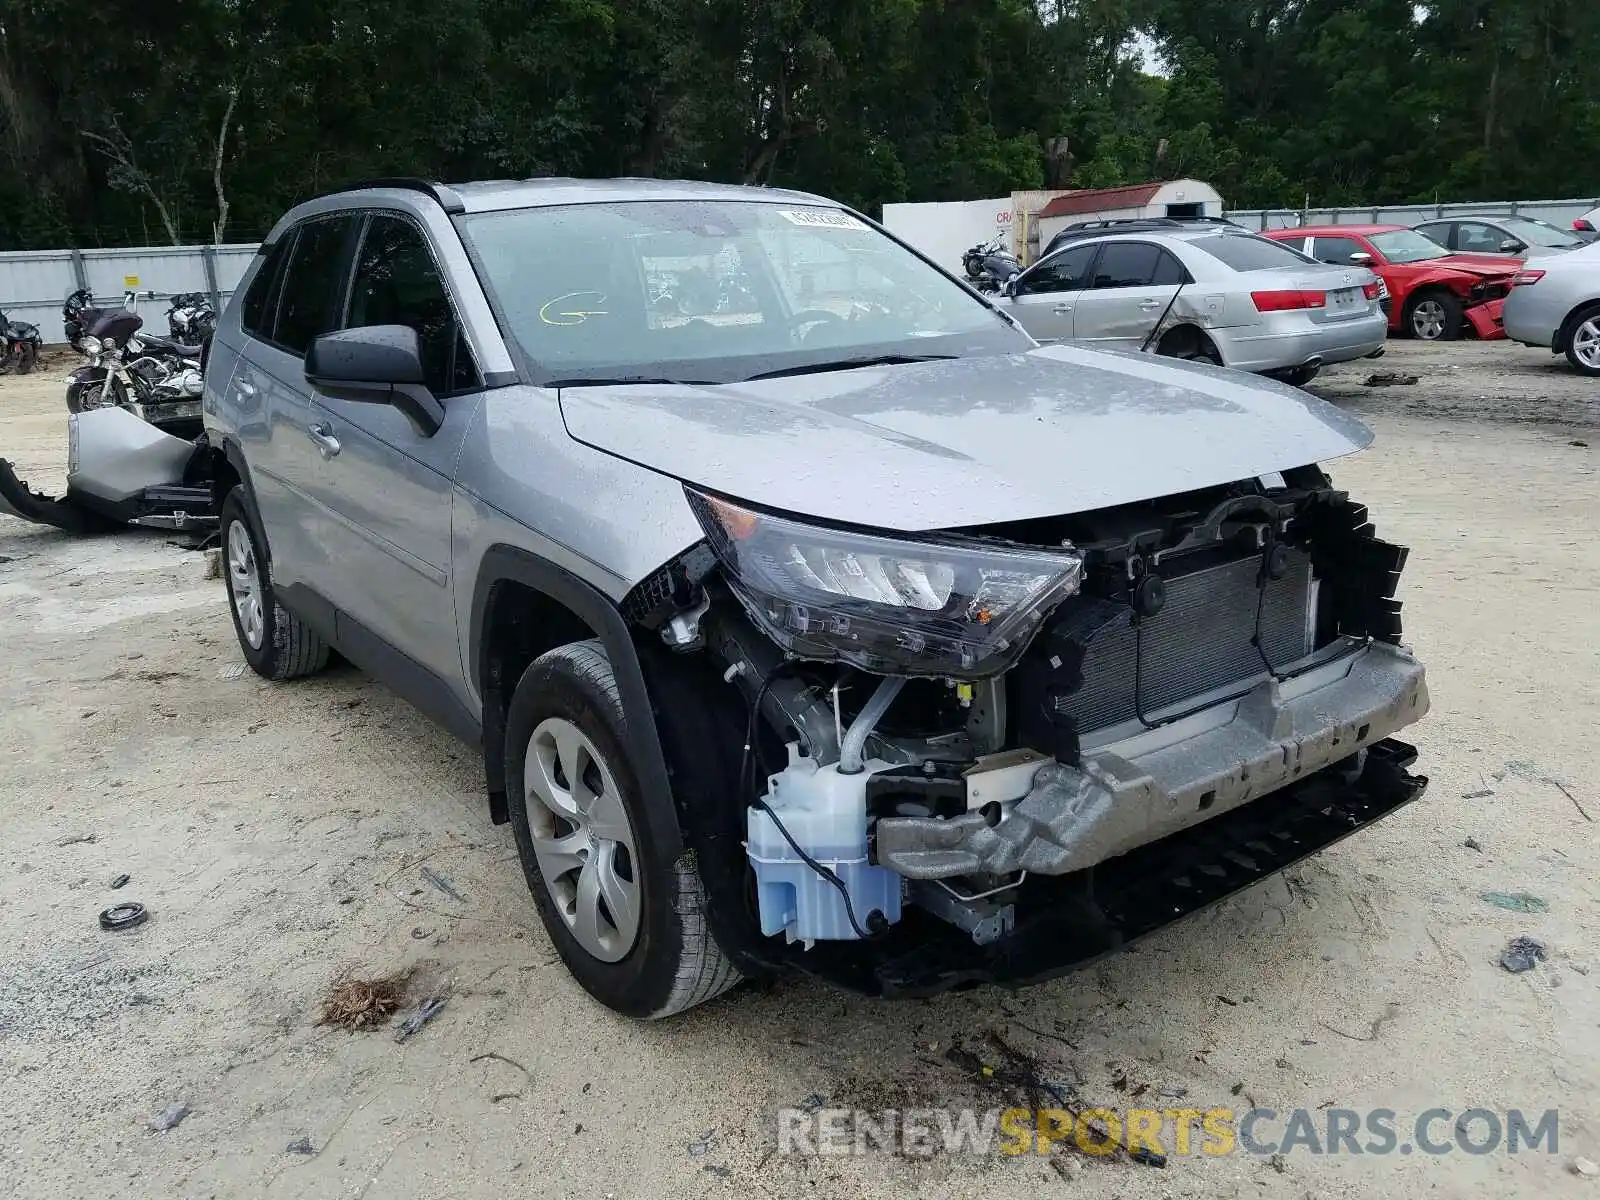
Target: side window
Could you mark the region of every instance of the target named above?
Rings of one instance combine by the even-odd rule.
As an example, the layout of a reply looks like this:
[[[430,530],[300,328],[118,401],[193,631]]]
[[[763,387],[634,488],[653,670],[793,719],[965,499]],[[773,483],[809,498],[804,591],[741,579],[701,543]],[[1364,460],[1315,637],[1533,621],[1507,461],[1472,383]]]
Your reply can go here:
[[[1453,247],[1464,252],[1497,254],[1502,252],[1501,247],[1503,243],[1514,240],[1504,233],[1485,224],[1474,222],[1462,222],[1457,225],[1457,239]]]
[[[1178,286],[1191,281],[1187,269],[1169,252],[1162,250],[1151,282],[1157,286]]]
[[[1318,261],[1329,264],[1343,266],[1351,266],[1351,255],[1362,251],[1361,245],[1352,239],[1344,237],[1328,237],[1320,236],[1314,239],[1312,254]]]
[[[1153,285],[1161,253],[1158,247],[1145,243],[1116,242],[1107,244],[1095,269],[1093,287],[1097,290],[1118,288],[1147,287]]]
[[[295,240],[295,231],[290,229],[273,246],[252,281],[242,303],[241,314],[241,326],[246,333],[257,338],[269,339],[276,306],[283,265]]]
[[[354,220],[350,215],[310,221],[300,226],[294,249],[288,260],[273,340],[288,351],[303,356],[313,338],[336,328],[337,285],[344,279],[344,248]]]
[[[417,331],[426,384],[438,395],[470,389],[477,385],[477,373],[422,229],[406,218],[379,214],[372,217],[357,253],[345,328],[375,325],[405,325]]]
[[[1098,248],[1092,244],[1077,247],[1064,251],[1033,267],[1019,280],[1017,295],[1062,292],[1077,290],[1085,286],[1087,274]]]

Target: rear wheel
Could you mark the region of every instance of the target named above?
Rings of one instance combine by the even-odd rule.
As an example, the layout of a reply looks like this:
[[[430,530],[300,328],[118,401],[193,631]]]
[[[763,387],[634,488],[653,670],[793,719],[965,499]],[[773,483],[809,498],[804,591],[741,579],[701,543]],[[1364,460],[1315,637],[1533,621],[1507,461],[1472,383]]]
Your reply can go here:
[[[312,674],[326,666],[330,648],[309,626],[277,602],[271,579],[270,564],[262,550],[263,542],[250,512],[244,487],[238,484],[224,500],[220,515],[220,532],[226,588],[239,645],[249,665],[258,675],[277,682]]]
[[[1184,326],[1170,331],[1161,338],[1156,351],[1158,355],[1177,358],[1219,366],[1224,365],[1221,357],[1215,346],[1205,334],[1192,327]]]
[[[1584,375],[1600,377],[1600,303],[1579,311],[1571,320],[1570,332],[1566,339],[1566,356],[1573,368]]]
[[[1460,335],[1464,317],[1463,306],[1457,297],[1448,291],[1436,289],[1422,292],[1408,301],[1404,325],[1410,336],[1427,341],[1457,339]]]
[[[633,1018],[663,1018],[711,999],[741,978],[708,929],[706,892],[692,851],[670,860],[642,835],[647,827],[643,796],[630,755],[618,685],[602,642],[591,640],[560,647],[533,660],[518,683],[507,714],[505,752],[507,793],[511,822],[526,880],[554,946],[579,984],[604,1005]]]

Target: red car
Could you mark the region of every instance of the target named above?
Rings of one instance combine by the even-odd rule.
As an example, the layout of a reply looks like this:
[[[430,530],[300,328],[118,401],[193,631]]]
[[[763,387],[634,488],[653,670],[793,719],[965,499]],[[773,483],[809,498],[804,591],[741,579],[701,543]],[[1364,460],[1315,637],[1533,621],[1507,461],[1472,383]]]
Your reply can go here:
[[[1505,337],[1500,310],[1521,263],[1506,257],[1452,253],[1423,234],[1400,225],[1336,225],[1266,231],[1262,236],[1288,244],[1323,262],[1338,265],[1367,265],[1385,282],[1391,294],[1390,332],[1430,340],[1457,338],[1467,327],[1481,339],[1499,339]]]

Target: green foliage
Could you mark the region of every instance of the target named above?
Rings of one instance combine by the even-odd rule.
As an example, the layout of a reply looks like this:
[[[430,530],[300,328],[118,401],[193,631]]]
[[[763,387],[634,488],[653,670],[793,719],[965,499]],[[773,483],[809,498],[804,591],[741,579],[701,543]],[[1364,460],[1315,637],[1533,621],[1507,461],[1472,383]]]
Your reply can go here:
[[[1014,0],[276,0],[169,0],[86,16],[65,0],[12,0],[0,10],[0,248],[208,240],[219,217],[218,152],[229,239],[255,239],[294,201],[359,178],[393,173],[457,179],[552,173],[670,175],[808,188],[875,212],[887,201],[984,198],[1047,184],[1094,188],[1188,174],[1211,181],[1234,207],[1424,200],[1589,195],[1600,190],[1589,148],[1600,134],[1600,4],[1578,0]]]

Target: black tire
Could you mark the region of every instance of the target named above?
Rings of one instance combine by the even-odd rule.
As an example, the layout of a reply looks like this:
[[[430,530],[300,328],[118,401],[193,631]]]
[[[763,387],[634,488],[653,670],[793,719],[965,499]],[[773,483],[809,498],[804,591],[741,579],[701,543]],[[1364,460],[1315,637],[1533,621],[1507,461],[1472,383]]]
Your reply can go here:
[[[220,510],[219,528],[224,577],[231,615],[241,651],[250,667],[259,675],[271,681],[283,681],[316,673],[328,663],[329,647],[317,633],[277,601],[271,580],[270,559],[243,485],[236,485],[226,497]],[[247,540],[254,560],[262,626],[258,645],[253,645],[242,623],[236,588],[235,572],[229,558],[231,533],[236,525]]]
[[[87,384],[75,381],[69,384],[66,393],[66,403],[68,411],[75,414],[87,411],[83,401],[83,392],[89,388],[103,388],[103,384],[91,383]],[[99,407],[98,403],[92,407]]]
[[[34,368],[38,359],[38,347],[30,342],[26,342],[19,348],[17,365],[16,369],[18,374],[24,375],[30,373]]]
[[[1575,371],[1588,377],[1600,377],[1600,364],[1585,362],[1577,352],[1576,342],[1580,329],[1588,322],[1600,323],[1600,304],[1592,304],[1572,314],[1564,324],[1562,342],[1566,358]]]
[[[624,1015],[647,1020],[667,1017],[714,998],[736,984],[742,977],[711,934],[707,917],[707,897],[692,850],[672,861],[636,833],[632,869],[638,873],[641,912],[633,944],[618,961],[606,961],[584,948],[558,909],[535,854],[524,776],[530,742],[537,727],[549,718],[561,718],[577,726],[598,752],[612,776],[632,831],[646,829],[643,795],[627,747],[624,716],[617,682],[602,642],[591,640],[560,647],[534,659],[518,682],[507,713],[505,752],[506,784],[511,823],[527,883],[553,945],[578,983],[599,1002]]]
[[[1430,341],[1457,340],[1461,335],[1464,319],[1464,308],[1460,301],[1453,293],[1441,288],[1428,288],[1408,298],[1401,327],[1406,335],[1419,340]],[[1437,328],[1438,332],[1431,335],[1420,328],[1419,311],[1426,305],[1436,305],[1442,319],[1436,324],[1429,321],[1427,329]]]

